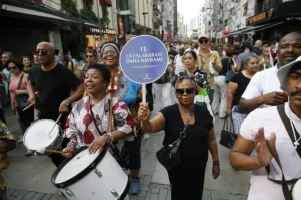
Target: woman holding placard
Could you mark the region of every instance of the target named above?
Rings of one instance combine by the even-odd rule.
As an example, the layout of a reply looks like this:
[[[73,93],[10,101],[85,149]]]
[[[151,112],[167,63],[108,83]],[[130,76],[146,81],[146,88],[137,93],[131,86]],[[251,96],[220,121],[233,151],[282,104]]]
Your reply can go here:
[[[120,49],[119,45],[111,41],[103,44],[100,48],[100,53],[101,59],[104,65],[108,67],[111,73],[111,80],[107,88],[107,92],[114,96],[119,98],[127,104],[136,122],[136,136],[134,141],[125,141],[125,147],[129,154],[129,165],[128,167],[131,171],[131,182],[130,193],[134,195],[138,194],[140,191],[140,177],[139,177],[141,165],[141,140],[142,132],[140,128],[137,120],[137,116],[138,106],[141,101],[141,85],[133,82],[128,79],[122,72],[119,67]]]

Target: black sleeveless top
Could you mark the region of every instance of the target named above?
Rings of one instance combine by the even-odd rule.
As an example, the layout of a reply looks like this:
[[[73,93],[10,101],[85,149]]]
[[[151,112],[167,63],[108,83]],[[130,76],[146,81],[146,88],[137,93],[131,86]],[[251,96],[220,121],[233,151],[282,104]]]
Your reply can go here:
[[[182,158],[194,158],[208,160],[209,140],[208,142],[209,136],[209,132],[213,127],[213,118],[208,111],[207,108],[197,105],[195,105],[194,116],[195,114],[195,122],[193,125],[189,125],[186,131],[186,137],[182,141],[181,146],[181,150]],[[178,105],[177,104],[166,107],[160,111],[163,115],[165,119],[165,125],[164,129],[165,133],[163,144],[166,147],[178,138],[181,131],[183,131],[184,127],[187,122],[183,122]]]

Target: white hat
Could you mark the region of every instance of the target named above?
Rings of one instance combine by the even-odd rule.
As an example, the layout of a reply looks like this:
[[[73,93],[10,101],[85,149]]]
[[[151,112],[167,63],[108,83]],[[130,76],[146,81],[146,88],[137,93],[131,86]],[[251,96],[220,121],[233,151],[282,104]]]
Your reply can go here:
[[[292,67],[297,63],[301,63],[301,56],[299,56],[296,60],[282,67],[278,70],[277,74],[280,84],[280,88],[285,91],[287,91],[287,85],[288,75]]]

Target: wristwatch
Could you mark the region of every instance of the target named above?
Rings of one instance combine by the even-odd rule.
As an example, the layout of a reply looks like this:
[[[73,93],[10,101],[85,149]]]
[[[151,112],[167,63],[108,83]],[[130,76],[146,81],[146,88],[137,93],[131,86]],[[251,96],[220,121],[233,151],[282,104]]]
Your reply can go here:
[[[213,164],[213,166],[220,166],[220,162],[218,161],[214,161]]]
[[[69,108],[70,104],[68,101],[65,101],[63,102],[64,106]]]

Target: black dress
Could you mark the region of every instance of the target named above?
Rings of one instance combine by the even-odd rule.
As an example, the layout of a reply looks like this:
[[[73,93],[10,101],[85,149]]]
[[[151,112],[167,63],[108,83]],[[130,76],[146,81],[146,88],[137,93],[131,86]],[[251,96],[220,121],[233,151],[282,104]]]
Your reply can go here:
[[[194,125],[189,125],[186,131],[186,136],[183,140],[180,147],[182,159],[180,165],[168,171],[169,180],[172,186],[172,200],[195,199],[201,200],[203,191],[204,182],[206,165],[208,159],[209,141],[209,132],[213,127],[213,118],[210,114],[207,109],[195,104],[194,116],[195,114],[195,121]],[[177,139],[184,126],[188,122],[183,122],[178,105],[175,104],[162,109],[161,112],[164,116],[165,120],[165,137],[163,142],[163,146],[167,146]]]

